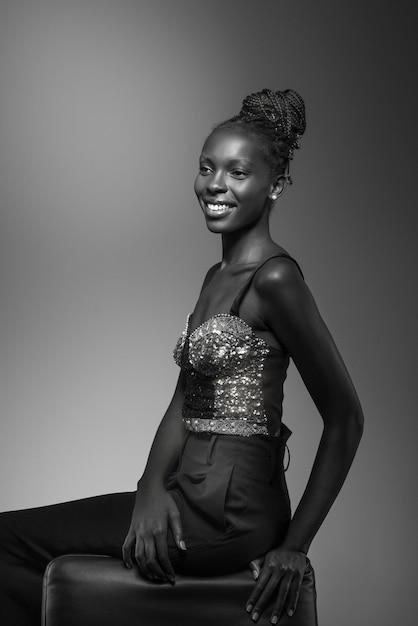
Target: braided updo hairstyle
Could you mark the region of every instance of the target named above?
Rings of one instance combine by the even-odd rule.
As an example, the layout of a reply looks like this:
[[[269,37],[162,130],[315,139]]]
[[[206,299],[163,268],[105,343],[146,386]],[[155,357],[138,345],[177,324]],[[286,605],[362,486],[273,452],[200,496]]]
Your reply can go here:
[[[285,176],[288,182],[292,182],[289,173],[289,163],[293,156],[293,151],[300,147],[298,139],[303,135],[306,127],[305,110],[304,101],[298,93],[290,89],[275,92],[267,89],[248,95],[243,101],[239,114],[217,125],[214,130],[221,128],[241,128],[258,139],[265,158],[273,174],[281,174]]]

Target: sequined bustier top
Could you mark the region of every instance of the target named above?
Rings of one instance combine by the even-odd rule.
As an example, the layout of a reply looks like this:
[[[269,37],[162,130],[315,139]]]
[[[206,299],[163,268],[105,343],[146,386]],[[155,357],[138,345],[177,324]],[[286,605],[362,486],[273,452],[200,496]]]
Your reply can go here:
[[[246,436],[259,435],[277,435],[280,429],[283,397],[283,386],[290,358],[285,350],[270,346],[237,314],[240,303],[260,264],[235,300],[229,313],[219,313],[196,328],[193,332],[189,330],[191,315],[187,318],[186,326],[174,349],[174,360],[186,373],[186,388],[183,409],[183,418],[186,429],[194,431]]]

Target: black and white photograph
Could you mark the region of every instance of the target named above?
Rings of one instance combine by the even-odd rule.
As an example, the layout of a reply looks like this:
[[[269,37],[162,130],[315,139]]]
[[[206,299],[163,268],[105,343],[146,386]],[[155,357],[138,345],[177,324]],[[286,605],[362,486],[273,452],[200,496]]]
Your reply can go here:
[[[269,626],[415,626],[417,414],[415,403],[418,304],[417,287],[417,125],[416,35],[418,8],[412,1],[265,0],[0,0],[0,626]]]

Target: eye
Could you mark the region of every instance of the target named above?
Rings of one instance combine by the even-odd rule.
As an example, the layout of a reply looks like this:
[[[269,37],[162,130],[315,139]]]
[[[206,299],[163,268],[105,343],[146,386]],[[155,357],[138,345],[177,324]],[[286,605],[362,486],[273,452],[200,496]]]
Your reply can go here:
[[[199,171],[201,175],[207,175],[211,172],[211,168],[207,165],[201,164],[199,166]]]
[[[248,172],[240,169],[235,169],[231,171],[231,175],[235,178],[240,179],[246,178],[244,177],[248,176]]]

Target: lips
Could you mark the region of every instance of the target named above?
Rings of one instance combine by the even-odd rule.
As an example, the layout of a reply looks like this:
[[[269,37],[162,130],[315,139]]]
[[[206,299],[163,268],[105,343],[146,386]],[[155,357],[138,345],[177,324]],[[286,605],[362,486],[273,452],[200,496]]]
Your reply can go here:
[[[235,206],[231,203],[220,202],[216,202],[204,201],[204,205],[206,214],[211,217],[222,217],[231,213]]]

